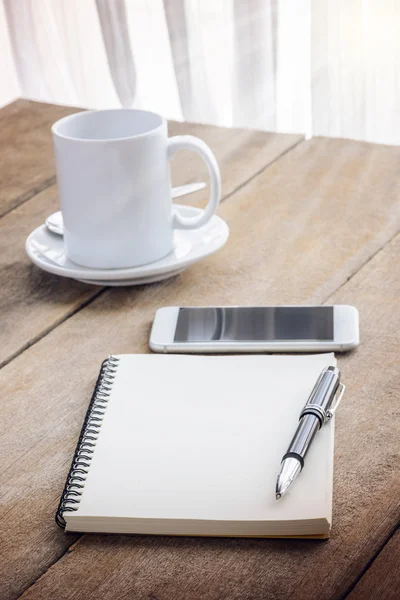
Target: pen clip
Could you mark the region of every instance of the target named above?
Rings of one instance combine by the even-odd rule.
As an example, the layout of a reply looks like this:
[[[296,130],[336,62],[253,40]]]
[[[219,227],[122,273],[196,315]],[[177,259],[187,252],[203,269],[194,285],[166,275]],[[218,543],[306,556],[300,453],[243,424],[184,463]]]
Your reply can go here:
[[[336,393],[336,401],[333,407],[329,409],[326,413],[326,419],[329,420],[333,417],[341,401],[346,386],[344,384],[340,383],[338,386]]]

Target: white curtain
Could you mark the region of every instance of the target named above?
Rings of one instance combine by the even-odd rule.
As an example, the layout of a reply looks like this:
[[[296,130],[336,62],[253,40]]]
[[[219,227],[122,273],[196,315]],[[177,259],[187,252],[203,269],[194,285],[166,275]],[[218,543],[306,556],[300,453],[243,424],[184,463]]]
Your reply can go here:
[[[18,96],[50,102],[93,108],[116,107],[137,107],[157,111],[169,118],[275,131],[346,137],[400,144],[400,126],[396,123],[400,105],[400,2],[393,0],[0,0],[0,106]]]

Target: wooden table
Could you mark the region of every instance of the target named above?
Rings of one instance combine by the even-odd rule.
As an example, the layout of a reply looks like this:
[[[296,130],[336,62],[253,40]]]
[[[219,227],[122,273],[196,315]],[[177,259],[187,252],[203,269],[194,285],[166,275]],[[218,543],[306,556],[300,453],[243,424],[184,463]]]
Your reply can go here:
[[[50,124],[73,109],[20,100],[0,110],[1,167],[0,172],[0,250],[1,476],[1,598],[52,599],[226,600],[269,599],[398,598],[400,586],[399,479],[400,202],[400,148],[320,137],[306,142],[299,136],[171,123],[170,134],[185,132],[201,136],[217,154],[223,176],[223,202],[218,213],[228,222],[232,236],[223,250],[167,282],[134,288],[99,288],[52,276],[31,265],[24,251],[24,238],[58,206]],[[101,360],[110,353],[147,352],[149,331],[156,308],[173,304],[282,304],[286,303],[349,303],[359,307],[361,318],[361,347],[338,360],[348,391],[337,416],[335,464],[333,527],[330,541],[181,538],[65,534],[54,525],[54,514]],[[173,180],[176,185],[199,179],[205,172],[194,156],[182,154],[173,163]],[[205,196],[200,194],[195,201],[201,204]]]

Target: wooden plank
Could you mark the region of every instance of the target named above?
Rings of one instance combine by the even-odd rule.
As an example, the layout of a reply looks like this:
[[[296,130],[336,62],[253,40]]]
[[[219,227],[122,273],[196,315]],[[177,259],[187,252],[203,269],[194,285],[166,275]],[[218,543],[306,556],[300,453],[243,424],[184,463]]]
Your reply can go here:
[[[51,567],[21,598],[31,600],[47,597],[83,599],[129,597],[139,600],[155,597],[164,600],[177,600],[200,597],[205,600],[255,598],[275,600],[291,598],[326,599],[341,598],[398,522],[400,485],[397,468],[399,411],[396,399],[399,393],[398,372],[398,351],[400,272],[394,268],[400,251],[400,235],[328,300],[332,302],[352,302],[360,308],[361,316],[362,344],[356,351],[340,358],[339,363],[348,389],[337,417],[337,432],[335,460],[333,528],[331,540],[324,542],[297,540],[260,540],[84,535],[64,558]],[[55,331],[35,348],[35,365],[41,365],[48,353],[49,343],[53,349],[63,342],[66,349],[80,345],[80,359],[74,361],[65,353],[59,353],[70,375],[58,383],[55,401],[61,410],[57,427],[46,435],[42,428],[43,441],[50,436],[60,455],[47,461],[46,492],[30,488],[24,495],[39,494],[45,503],[44,508],[37,502],[29,517],[35,530],[43,528],[43,521],[52,519],[49,509],[65,447],[74,445],[70,442],[71,429],[77,428],[76,410],[82,411],[82,390],[90,372],[93,379],[93,365],[108,351],[146,351],[148,323],[160,296],[160,287],[164,288],[163,298],[170,300],[180,297],[193,299],[199,292],[176,282],[143,291],[140,297],[130,298],[123,291],[107,299],[102,295],[91,308],[97,315],[85,310]],[[235,291],[239,301],[260,300],[268,288],[254,280],[252,289],[248,287],[249,277],[244,276],[244,281],[237,280]],[[44,450],[36,446],[21,460],[17,460],[18,468],[32,469]],[[28,369],[27,358],[22,357],[11,364],[5,386],[10,389],[11,370]],[[40,368],[40,386],[44,389],[46,372],[54,369],[51,364]],[[98,327],[96,339],[87,339],[94,324]],[[36,553],[43,546],[35,543]],[[52,536],[46,524],[47,538]],[[287,281],[288,269],[282,275]]]
[[[97,295],[100,288],[79,283],[45,273],[29,262],[24,250],[25,239],[32,230],[44,222],[45,218],[59,207],[57,188],[53,185],[0,219],[0,324],[0,331],[5,332],[0,349],[0,365],[5,363]],[[223,198],[228,195],[298,141],[301,137],[240,130],[233,130],[170,122],[171,134],[185,132],[201,136],[213,149],[221,166],[223,177]],[[177,184],[207,177],[199,157],[190,153],[180,153],[173,162],[173,178]],[[191,196],[189,203],[204,204],[208,191]],[[240,170],[237,162],[242,155]],[[50,130],[46,134],[50,138]]]
[[[397,530],[385,546],[349,595],[347,596],[348,600],[364,600],[368,598],[375,599],[381,598],[383,600],[398,600],[400,593],[400,571],[399,567],[400,561],[400,530]]]
[[[0,185],[0,217],[5,213],[55,182],[55,169],[52,140],[50,130],[52,124],[60,118],[81,109],[34,102],[20,99],[6,106],[0,110],[0,144],[1,152]]]
[[[187,134],[197,136],[206,142],[214,152],[220,166],[222,185],[222,195],[224,199],[290,149],[303,140],[303,136],[297,135],[267,133],[255,130],[235,129],[198,124],[169,121],[169,135],[171,136]],[[194,181],[208,181],[208,175],[204,164],[198,155],[192,152],[181,152],[171,161],[172,184],[177,185]],[[208,198],[208,190],[205,190],[188,198],[188,203],[202,206]],[[183,203],[183,197],[176,202]]]
[[[397,165],[391,156],[399,150],[335,140],[314,140],[293,150],[232,196],[219,210],[231,227],[231,242],[220,252],[169,281],[137,289],[112,289],[105,293],[6,366],[0,373],[0,387],[3,393],[3,429],[0,444],[4,457],[0,481],[6,518],[2,518],[4,558],[2,562],[5,598],[13,598],[40,575],[68,546],[72,540],[54,528],[53,515],[101,360],[111,352],[146,352],[150,325],[156,309],[163,305],[196,304],[266,304],[322,302],[343,283],[399,228]],[[300,579],[310,570],[309,557],[320,554],[330,564],[326,574],[340,588],[338,567],[343,568],[346,551],[351,558],[349,576],[393,522],[393,496],[382,497],[382,519],[373,526],[369,546],[363,544],[369,509],[372,514],[378,489],[359,501],[356,493],[363,493],[370,479],[363,472],[354,492],[351,480],[335,499],[335,526],[333,539],[326,545],[304,542],[285,542],[186,540],[89,537],[51,571],[57,581],[63,564],[67,570],[65,591],[74,586],[68,566],[72,557],[78,556],[77,572],[100,549],[117,573],[128,568],[125,562],[129,558],[130,585],[135,585],[130,575],[141,570],[148,581],[159,587],[163,561],[182,564],[182,573],[197,587],[203,574],[211,583],[210,593],[217,597],[218,584],[212,561],[226,571],[222,577],[231,577],[235,558],[244,564],[239,579],[232,579],[231,598],[245,596],[247,587],[258,572],[256,585],[278,591],[271,575],[287,564],[278,579],[287,590],[288,568]],[[378,360],[386,361],[394,346],[393,339],[382,354],[376,336],[389,326],[384,317],[391,314],[390,331],[396,331],[398,285],[395,258],[386,251],[368,265],[368,277],[379,279],[371,265],[381,264],[382,282],[366,286],[372,302],[368,309],[362,302],[362,290],[351,296],[350,301],[361,305],[363,318],[372,315],[372,322],[363,323],[363,347],[343,362],[366,355],[368,370],[375,358],[379,364],[362,384],[366,374],[360,361],[346,375],[354,388],[353,402],[369,410],[385,374]],[[106,587],[108,567],[102,563],[98,574],[86,565],[86,582],[81,581],[82,590],[91,582]],[[345,452],[336,479],[346,478],[343,465],[350,461],[352,476],[355,468],[345,439],[338,439]],[[169,571],[165,598],[180,596]],[[357,411],[352,411],[347,429],[342,417],[338,417],[338,430],[344,426],[344,437],[350,433]],[[379,402],[387,409],[394,382]],[[391,452],[390,439],[375,460],[385,460],[385,452]],[[350,446],[355,457],[353,443],[363,432],[358,429]],[[154,553],[153,577],[148,562]],[[370,327],[370,342],[366,344],[366,327]],[[122,565],[109,556],[114,550]],[[353,520],[361,533],[352,528]],[[391,475],[389,462],[386,474]]]
[[[2,340],[0,347],[0,366],[27,347],[101,291],[101,288],[87,285],[46,273],[30,263],[24,248],[25,240],[31,230],[43,223],[45,217],[57,208],[57,189],[53,185],[0,219],[0,328]]]

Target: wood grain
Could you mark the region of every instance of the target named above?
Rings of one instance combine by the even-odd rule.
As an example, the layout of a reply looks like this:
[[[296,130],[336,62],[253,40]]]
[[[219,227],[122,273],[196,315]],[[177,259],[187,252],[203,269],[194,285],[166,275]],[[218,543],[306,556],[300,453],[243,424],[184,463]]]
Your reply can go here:
[[[189,598],[207,600],[254,598],[273,599],[288,598],[327,599],[338,598],[346,591],[399,521],[398,433],[399,407],[395,400],[399,392],[398,375],[398,349],[400,274],[393,266],[400,249],[400,235],[328,300],[337,303],[354,303],[361,311],[362,345],[339,361],[347,387],[346,397],[337,416],[334,491],[333,537],[327,542],[291,540],[246,540],[86,535],[21,597],[27,600],[52,596],[59,599],[116,598],[177,600]],[[95,377],[95,366],[107,352],[146,351],[149,322],[160,296],[168,301],[178,298],[203,301],[202,286],[194,292],[193,285],[175,282],[149,287],[133,297],[122,290],[104,295],[7,367],[2,388],[7,394],[16,387],[11,381],[18,372],[28,373],[35,367],[35,378],[15,395],[20,412],[29,398],[41,398],[37,413],[30,422],[31,449],[22,459],[16,458],[5,485],[14,489],[34,508],[27,518],[18,506],[12,510],[22,529],[31,523],[23,548],[15,549],[12,559],[28,571],[26,546],[35,546],[37,555],[61,534],[51,527],[51,503],[56,504],[55,488],[61,488],[62,478],[58,470],[65,471],[72,446],[71,432],[77,434],[90,389],[89,380]],[[236,282],[235,294],[239,302],[260,301],[268,289],[263,282],[248,287],[250,276]],[[54,394],[45,393],[48,378],[60,361],[64,368],[55,378]],[[16,484],[16,476],[24,481],[23,471],[29,473],[30,485],[23,491]],[[46,418],[54,404],[59,408],[57,424]],[[38,464],[49,447],[58,448],[48,456],[45,470]],[[212,289],[213,276],[204,266],[203,276],[208,279],[208,289]],[[79,359],[65,353],[79,346]],[[282,290],[291,268],[282,273]],[[231,290],[221,289],[223,298],[231,297]],[[15,571],[9,564],[5,573]],[[212,261],[216,270],[218,255]],[[21,418],[14,419],[21,429]],[[97,335],[89,337],[95,326]],[[306,299],[297,295],[295,302]]]
[[[0,330],[5,333],[0,349],[0,365],[8,361],[82,306],[99,293],[100,288],[79,283],[45,273],[31,264],[24,251],[25,239],[33,229],[42,224],[47,216],[58,209],[58,194],[56,186],[52,185],[0,219]],[[206,126],[171,122],[169,126],[171,135],[186,133],[201,136],[213,149],[220,164],[223,180],[223,199],[230,194],[284,152],[301,140],[301,136],[290,136],[240,130],[232,130]],[[172,165],[172,177],[177,184],[203,179],[208,180],[204,165],[199,157],[191,153],[179,153]],[[38,118],[32,134],[39,131],[41,137],[46,138],[50,149],[51,141],[49,116],[45,117],[46,106],[17,101],[15,108],[16,117],[12,122],[19,123],[17,116],[24,107],[24,124],[31,112]],[[189,203],[204,204],[207,198],[208,190],[190,197]],[[23,179],[24,169],[20,168],[20,185],[27,183]],[[45,151],[42,152],[44,163],[48,164]],[[55,117],[54,111],[50,110],[51,122]],[[39,169],[35,174],[38,179],[42,176]],[[20,125],[21,135],[26,133]],[[20,155],[15,156],[17,166]]]
[[[80,109],[33,102],[20,99],[8,105],[0,110],[0,137],[1,157],[0,180],[0,216],[31,197],[36,193],[55,182],[55,167],[53,155],[53,146],[50,130],[51,126],[56,120]]]
[[[398,600],[400,589],[400,571],[399,567],[400,561],[400,530],[397,530],[379,554],[375,560],[357,584],[353,590],[347,597],[348,600],[363,600],[367,599]]]
[[[27,347],[97,294],[101,288],[87,285],[46,273],[32,264],[25,253],[25,239],[33,229],[42,224],[47,215],[57,209],[58,200],[56,187],[53,185],[0,219],[0,330],[3,334],[0,349],[0,366]]]
[[[53,516],[101,360],[110,353],[147,351],[150,325],[156,309],[163,305],[196,304],[267,304],[321,302],[342,285],[399,229],[398,185],[394,174],[398,150],[342,141],[318,139],[298,146],[230,197],[219,210],[231,227],[231,240],[222,251],[170,281],[145,287],[109,290],[3,368],[0,374],[3,416],[0,450],[4,458],[0,473],[3,514],[1,518],[3,597],[14,598],[48,568],[74,540],[54,527]],[[398,416],[393,414],[397,380],[394,374],[397,359],[395,333],[399,328],[398,299],[400,282],[398,269],[394,268],[400,240],[396,239],[331,299],[360,305],[362,317],[362,347],[341,361],[350,390],[338,421],[333,538],[328,543],[276,541],[166,539],[162,538],[86,536],[31,589],[27,597],[123,597],[148,598],[153,593],[161,599],[198,598],[285,598],[300,584],[312,598],[335,597],[327,593],[346,590],[398,519],[396,500],[398,482],[394,476],[395,428],[390,428],[383,445],[378,442],[377,422],[385,427]],[[367,468],[369,439],[378,446],[370,472]],[[322,578],[314,562],[326,564]],[[378,502],[381,518],[373,520]],[[384,473],[388,489],[375,485],[383,482]]]
[[[198,124],[169,121],[169,136],[190,134],[201,138],[208,144],[215,154],[221,171],[222,192],[224,199],[291,148],[303,140],[303,136],[298,135],[278,134],[267,133],[255,130],[235,129]],[[197,154],[190,152],[181,152],[171,161],[172,184],[177,185],[193,181],[208,181],[207,171],[203,162]],[[189,204],[203,204],[208,198],[209,190],[205,190],[195,195],[187,197]],[[183,198],[176,201],[182,203]]]

